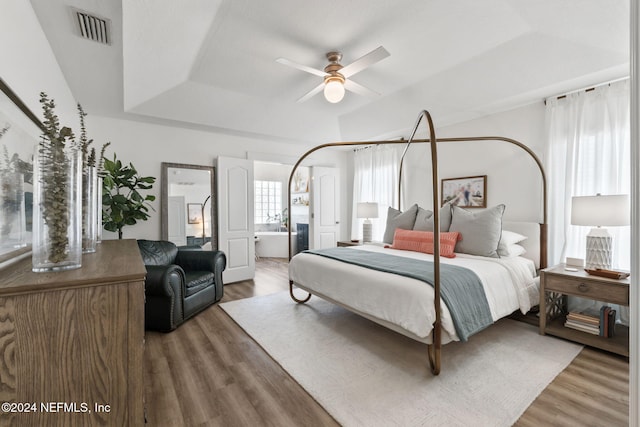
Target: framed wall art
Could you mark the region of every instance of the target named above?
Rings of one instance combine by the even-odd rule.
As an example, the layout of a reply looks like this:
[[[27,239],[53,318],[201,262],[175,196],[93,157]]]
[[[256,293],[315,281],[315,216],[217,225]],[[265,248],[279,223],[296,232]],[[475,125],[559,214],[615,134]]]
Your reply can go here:
[[[486,208],[487,174],[480,176],[476,176],[456,178],[441,179],[441,194],[442,205],[449,202],[453,205],[462,207],[473,208]]]
[[[199,224],[203,222],[202,209],[202,204],[198,203],[187,203],[187,220],[188,224]]]

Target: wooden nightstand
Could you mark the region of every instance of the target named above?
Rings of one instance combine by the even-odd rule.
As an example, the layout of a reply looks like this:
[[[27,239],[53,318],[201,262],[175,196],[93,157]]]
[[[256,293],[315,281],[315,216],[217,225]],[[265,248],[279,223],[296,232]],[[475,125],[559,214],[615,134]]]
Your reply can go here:
[[[360,241],[355,242],[349,241],[338,241],[337,244],[338,247],[342,247],[357,246],[362,245],[362,242]]]
[[[630,279],[617,280],[591,275],[582,270],[576,272],[566,271],[564,263],[557,266],[540,271],[540,318],[539,322],[540,334],[548,334],[629,357],[629,328],[619,324],[615,325],[615,336],[608,338],[595,335],[565,327],[564,324],[567,312],[566,296],[571,295],[603,302],[629,306],[629,291]]]

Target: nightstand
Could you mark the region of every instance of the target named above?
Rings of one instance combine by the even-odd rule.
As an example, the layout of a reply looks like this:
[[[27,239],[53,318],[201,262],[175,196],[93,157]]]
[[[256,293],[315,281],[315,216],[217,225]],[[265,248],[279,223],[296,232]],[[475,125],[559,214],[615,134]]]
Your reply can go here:
[[[355,242],[349,241],[338,241],[337,244],[338,247],[342,247],[357,246],[362,245],[362,242],[360,241]]]
[[[582,270],[575,272],[565,270],[565,265],[561,264],[556,266],[542,270],[540,274],[540,318],[539,322],[540,334],[548,334],[629,357],[629,328],[619,324],[615,324],[615,336],[608,338],[595,335],[565,327],[564,323],[566,319],[567,309],[567,295],[575,296],[598,301],[625,306],[629,306],[629,291],[630,279],[617,280],[591,275]]]

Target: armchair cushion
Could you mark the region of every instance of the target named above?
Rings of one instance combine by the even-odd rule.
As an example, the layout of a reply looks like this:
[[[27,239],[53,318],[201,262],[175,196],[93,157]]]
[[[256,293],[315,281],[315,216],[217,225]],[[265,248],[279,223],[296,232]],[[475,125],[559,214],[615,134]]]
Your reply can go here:
[[[211,286],[214,282],[214,274],[210,272],[204,271],[192,271],[185,274],[186,278],[185,284],[186,286],[186,297],[190,296],[198,292],[208,286]]]
[[[174,261],[178,252],[178,248],[172,242],[164,241],[157,241],[139,240],[138,243],[142,258],[145,265],[164,266],[174,264]]]

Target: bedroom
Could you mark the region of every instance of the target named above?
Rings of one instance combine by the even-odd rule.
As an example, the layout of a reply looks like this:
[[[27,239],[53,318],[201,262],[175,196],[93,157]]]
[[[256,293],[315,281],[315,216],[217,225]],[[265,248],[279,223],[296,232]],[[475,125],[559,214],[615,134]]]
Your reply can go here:
[[[111,140],[116,152],[130,160],[149,175],[160,176],[160,163],[166,161],[211,166],[218,155],[245,158],[249,152],[266,160],[275,154],[286,153],[295,157],[314,144],[330,141],[405,136],[421,107],[433,110],[440,136],[468,134],[500,133],[527,141],[542,149],[542,131],[538,125],[544,121],[543,98],[617,79],[628,72],[627,34],[607,45],[604,36],[577,28],[564,38],[556,36],[567,28],[557,22],[548,22],[543,8],[536,12],[521,4],[517,14],[503,1],[490,2],[497,9],[466,14],[455,8],[444,10],[438,19],[425,19],[443,25],[459,16],[489,29],[485,46],[469,46],[470,51],[482,52],[478,57],[479,65],[498,64],[501,71],[519,64],[518,73],[503,73],[494,78],[478,80],[473,78],[477,64],[456,58],[446,58],[425,68],[435,78],[423,86],[391,62],[401,57],[400,47],[393,49],[384,41],[365,40],[366,29],[380,24],[381,16],[370,7],[358,25],[346,26],[333,33],[318,32],[311,41],[304,35],[279,34],[285,41],[279,52],[262,59],[273,75],[282,75],[267,95],[279,100],[286,98],[293,107],[296,99],[314,86],[313,77],[275,63],[276,57],[283,56],[301,63],[322,67],[326,45],[335,44],[344,50],[346,63],[383,43],[392,55],[362,73],[355,81],[381,91],[387,78],[396,94],[388,91],[378,103],[349,93],[339,107],[339,119],[332,119],[327,126],[321,119],[334,114],[320,94],[299,109],[317,111],[311,123],[294,114],[266,122],[262,115],[274,105],[268,102],[253,102],[255,110],[213,110],[182,99],[186,96],[196,98],[201,86],[188,81],[194,72],[195,82],[201,79],[200,71],[175,66],[179,64],[197,64],[198,51],[169,52],[171,42],[165,38],[181,36],[160,31],[139,34],[134,28],[128,42],[150,43],[144,37],[166,41],[135,52],[143,64],[127,62],[126,70],[141,73],[142,77],[123,73],[123,62],[136,60],[127,49],[133,49],[132,45],[114,40],[115,49],[95,46],[73,37],[67,8],[59,2],[27,2],[11,1],[3,3],[1,77],[24,99],[33,111],[39,112],[36,94],[43,89],[57,100],[69,122],[75,122],[75,101],[85,104],[92,133],[97,140]],[[331,155],[325,154],[318,163],[337,164],[343,171],[341,205],[341,239],[351,238],[351,165],[347,154]],[[558,50],[550,50],[552,59],[537,62],[562,65],[563,76],[550,81],[550,74],[536,74],[537,69],[522,57],[544,40],[554,40]],[[71,4],[109,17],[115,29],[123,30],[122,17],[145,15],[131,2],[117,2],[110,6],[78,1]],[[158,215],[130,230],[125,238],[160,238],[160,220]],[[237,105],[225,93],[236,91],[253,100],[243,89],[230,85],[215,92],[213,98],[227,105]],[[165,58],[166,53],[170,58],[159,81],[144,81]],[[594,9],[584,8],[575,19],[589,23],[594,21]],[[167,115],[165,108],[172,104],[195,119]],[[343,22],[351,14],[336,6],[340,13],[327,12],[327,18]],[[571,66],[560,58],[571,50],[581,61]],[[205,37],[207,22],[183,37]],[[428,44],[429,50],[442,54],[445,50],[434,37]],[[493,27],[487,13],[494,13],[506,19]],[[99,84],[93,84],[81,75],[101,75]],[[78,61],[73,59],[74,52],[81,52],[92,61]],[[215,16],[205,5],[191,12]],[[187,18],[187,11],[178,6],[171,14]],[[220,16],[231,12],[227,1],[220,5]],[[444,84],[447,75],[466,84]],[[232,80],[224,68],[218,78]],[[469,43],[474,37],[460,38],[459,44]],[[501,96],[501,102],[489,97],[495,91]],[[524,84],[532,80],[538,85],[535,90]],[[629,6],[626,2],[616,2],[623,11]],[[417,99],[410,91],[425,90]],[[260,27],[255,16],[250,15],[252,25]],[[536,31],[529,30],[533,21],[540,25]],[[615,28],[625,26],[628,18],[624,18]],[[431,100],[435,106],[423,105],[425,99]],[[491,190],[492,195],[499,195],[500,188]],[[198,58],[215,63],[217,58]],[[595,69],[588,68],[595,56]],[[563,7],[576,9],[569,1]],[[433,31],[438,35],[444,29],[437,27]],[[456,22],[461,27],[474,23]],[[580,37],[586,37],[584,43],[576,42]],[[620,43],[624,49],[610,48]],[[409,56],[401,62],[412,63]],[[189,150],[183,149],[188,140]]]

